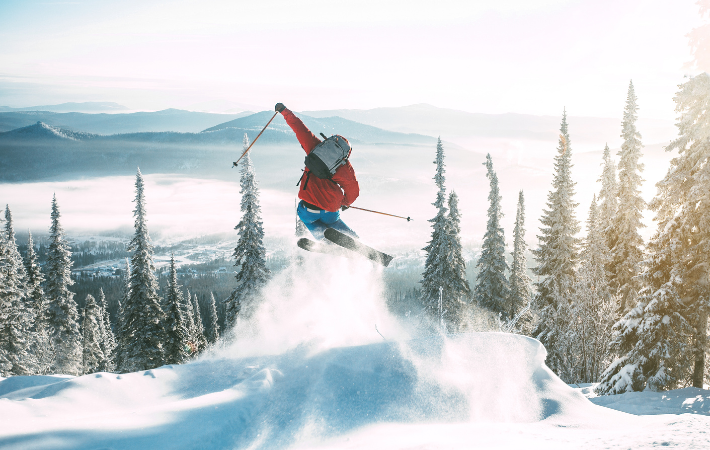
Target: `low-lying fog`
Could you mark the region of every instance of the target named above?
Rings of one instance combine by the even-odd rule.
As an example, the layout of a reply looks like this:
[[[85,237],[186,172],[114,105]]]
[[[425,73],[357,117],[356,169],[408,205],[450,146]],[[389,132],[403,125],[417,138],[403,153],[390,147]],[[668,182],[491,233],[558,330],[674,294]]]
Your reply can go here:
[[[484,166],[485,154],[490,151],[501,188],[506,242],[510,246],[519,190],[524,190],[526,205],[526,238],[531,246],[537,246],[538,221],[550,190],[556,142],[528,141],[482,138],[466,146],[474,151],[452,146],[446,150],[446,188],[459,194],[462,217],[462,241],[466,247],[477,247],[485,232],[489,185]],[[429,220],[436,214],[432,205],[436,191],[433,183],[435,148],[390,149],[360,146],[355,148],[352,159],[361,187],[361,194],[354,206],[412,217],[412,222],[354,210],[343,213],[343,218],[366,242],[392,252],[419,250],[426,245],[431,233]],[[61,223],[69,235],[105,234],[117,232],[127,237],[132,234],[135,172],[126,175],[75,180],[9,184],[0,184],[0,203],[10,205],[18,238],[24,240],[24,230],[31,229],[35,235],[46,235],[50,222],[51,196],[56,193],[62,216]],[[156,243],[212,234],[232,232],[240,217],[239,171],[233,170],[233,181],[176,174],[144,174],[149,229]],[[260,198],[267,242],[292,238],[295,226],[294,206],[301,166],[293,167],[293,183],[272,179],[277,176],[272,167],[279,164],[257,145],[253,148],[257,180],[261,181]],[[597,152],[573,153],[573,174],[577,183],[578,220],[584,222],[592,197],[600,188],[602,145]],[[649,201],[656,193],[655,184],[665,175],[671,155],[663,151],[661,144],[649,144],[644,149],[644,198]],[[643,232],[647,237],[653,232],[652,213],[646,212],[648,226]],[[612,153],[618,161],[617,149],[612,149]]]

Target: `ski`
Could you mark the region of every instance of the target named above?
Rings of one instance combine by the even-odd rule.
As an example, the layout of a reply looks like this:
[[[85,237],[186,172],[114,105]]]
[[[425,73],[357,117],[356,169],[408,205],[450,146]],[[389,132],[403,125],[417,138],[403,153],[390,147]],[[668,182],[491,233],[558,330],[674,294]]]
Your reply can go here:
[[[374,249],[345,234],[342,233],[332,228],[327,228],[324,233],[326,239],[343,248],[350,250],[386,267],[394,257]]]
[[[297,242],[298,247],[306,251],[319,253],[345,257],[348,258],[357,258],[360,256],[343,248],[331,243],[318,242],[307,238],[300,238]]]

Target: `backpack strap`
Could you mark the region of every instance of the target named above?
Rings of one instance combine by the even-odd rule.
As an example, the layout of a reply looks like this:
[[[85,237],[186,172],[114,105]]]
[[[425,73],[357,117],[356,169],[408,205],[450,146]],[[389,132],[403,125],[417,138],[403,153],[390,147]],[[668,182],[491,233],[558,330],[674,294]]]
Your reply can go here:
[[[306,179],[303,185],[302,190],[306,190],[307,186],[311,173],[309,170],[307,173],[307,175],[305,171],[304,170],[304,174],[303,173],[301,179],[299,179],[299,183],[297,183],[297,187],[298,186],[303,178],[303,174],[304,175],[306,175]]]

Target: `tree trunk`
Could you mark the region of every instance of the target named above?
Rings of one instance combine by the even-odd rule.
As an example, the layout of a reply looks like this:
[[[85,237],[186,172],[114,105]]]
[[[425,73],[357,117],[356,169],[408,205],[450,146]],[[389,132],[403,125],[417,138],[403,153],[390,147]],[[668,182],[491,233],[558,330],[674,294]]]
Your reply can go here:
[[[708,315],[705,308],[701,308],[698,321],[696,335],[696,343],[694,369],[692,379],[693,387],[703,388],[704,379],[705,357],[705,353],[707,345],[707,327]]]

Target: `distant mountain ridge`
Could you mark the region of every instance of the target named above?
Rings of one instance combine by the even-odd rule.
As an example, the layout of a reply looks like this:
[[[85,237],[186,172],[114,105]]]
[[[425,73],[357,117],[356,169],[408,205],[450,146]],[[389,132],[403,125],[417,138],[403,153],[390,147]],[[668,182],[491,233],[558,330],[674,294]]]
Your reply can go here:
[[[226,122],[197,133],[172,131],[120,133],[104,135],[73,130],[55,126],[39,121],[31,125],[0,133],[0,145],[15,139],[25,140],[44,139],[52,137],[76,140],[154,142],[180,144],[213,145],[233,145],[242,141],[245,133],[252,141],[272,116],[271,112],[261,112]],[[300,117],[314,133],[335,134],[342,134],[354,143],[423,145],[435,143],[435,138],[428,136],[393,132],[339,118],[314,119],[303,115]],[[296,142],[293,132],[282,117],[278,116],[261,136],[260,141],[273,143],[284,142]]]
[[[62,113],[43,111],[26,111],[0,112],[0,132],[4,132],[34,124],[39,121],[55,127],[77,131],[107,135],[123,133],[148,132],[198,132],[207,128],[241,117],[252,114],[251,112],[243,112],[235,114],[223,114],[196,112],[174,109],[161,110],[163,111],[110,114],[91,114],[74,112]]]
[[[447,138],[456,142],[456,138],[481,137],[540,140],[554,140],[558,133],[562,114],[562,106],[559,116],[551,116],[511,113],[495,114],[474,113],[438,107],[426,104],[416,104],[402,107],[384,107],[365,110],[347,109],[312,111],[306,111],[302,113],[317,118],[337,116],[364,124],[405,133],[419,133]],[[615,140],[620,141],[621,119],[577,116],[568,111],[568,120],[572,142],[597,142],[608,142],[612,146],[616,145]],[[676,133],[676,129],[671,121],[656,119],[648,119],[641,117],[637,124],[645,143],[669,141]],[[621,117],[623,104],[619,111]]]
[[[339,134],[354,142],[375,143],[410,144],[428,144],[435,143],[435,137],[412,133],[402,133],[388,130],[346,119],[339,117],[330,117],[316,118],[297,112],[298,116],[311,131],[318,136],[321,132],[328,136],[334,134]],[[248,131],[261,130],[266,124],[274,113],[270,111],[264,111],[217,125],[207,129],[202,132],[214,132],[231,128]],[[292,131],[281,115],[277,115],[267,130],[275,131],[292,135]]]
[[[129,108],[114,102],[68,102],[60,104],[15,108],[4,106],[0,106],[0,111],[39,111],[62,112],[102,113],[128,111]]]
[[[123,133],[104,135],[73,130],[37,121],[30,125],[0,133],[0,182],[34,181],[45,179],[64,179],[72,177],[103,176],[130,173],[138,166],[146,173],[187,173],[210,177],[231,175],[230,166],[240,153],[245,133],[252,143],[273,113],[267,111],[230,121],[197,133],[168,131]],[[408,151],[412,148],[434,148],[437,139],[427,136],[392,132],[338,118],[315,119],[300,115],[314,133],[339,134],[346,136],[356,146],[360,144],[397,146]],[[279,116],[261,136],[255,161],[264,159],[289,163],[272,170],[273,179],[290,184],[288,168],[303,165],[303,154],[294,133]],[[284,176],[276,175],[279,170],[284,170]]]

